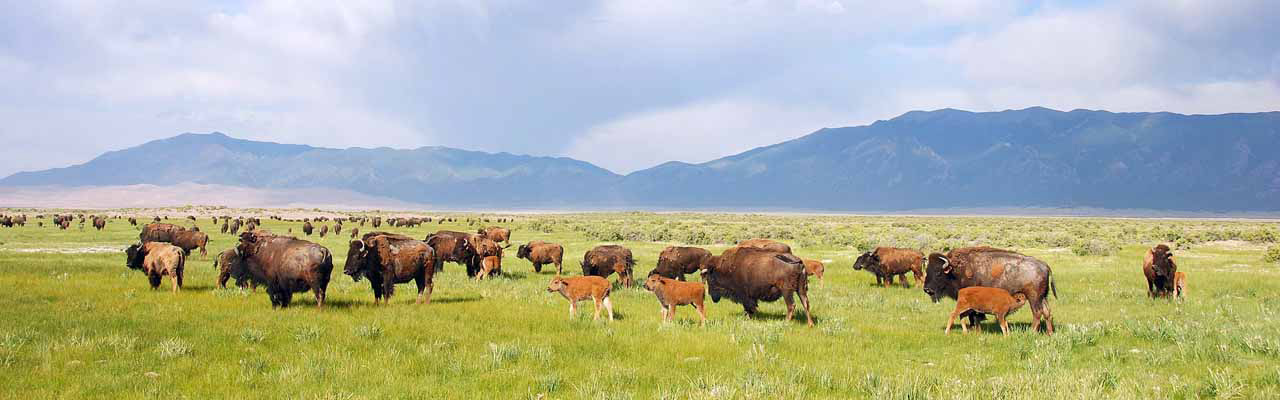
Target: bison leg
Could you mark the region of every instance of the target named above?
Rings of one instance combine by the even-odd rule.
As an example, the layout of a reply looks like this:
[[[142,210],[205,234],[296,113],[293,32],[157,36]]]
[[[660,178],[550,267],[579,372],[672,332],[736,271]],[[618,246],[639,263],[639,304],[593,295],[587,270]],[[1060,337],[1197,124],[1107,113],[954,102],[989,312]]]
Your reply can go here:
[[[326,296],[326,288],[322,286],[313,288],[313,292],[316,302],[317,308],[323,309]]]
[[[561,263],[560,261],[556,261],[555,264],[557,271],[557,276],[559,276],[563,275],[563,273]]]
[[[431,291],[428,289],[431,287],[431,283],[426,275],[425,268],[415,279],[418,289],[418,297],[417,302],[420,304],[425,303],[429,304]]]
[[[1006,318],[1008,314],[1002,313],[996,315],[1003,335],[1008,337],[1009,331]]]
[[[960,313],[956,312],[951,313],[945,329],[944,331],[944,335],[948,335],[954,323],[956,318]],[[961,322],[962,326],[964,323],[964,319],[962,316]]]
[[[226,283],[230,277],[230,270],[227,268],[223,268],[219,273],[217,280],[217,286],[223,289],[226,289]],[[239,279],[237,281],[237,286],[241,286],[242,281],[241,283]]]
[[[293,293],[287,290],[283,290],[278,293],[280,300],[281,308],[287,308],[291,303]]]
[[[570,299],[569,306],[569,310],[568,312],[569,318],[571,321],[574,317],[576,313],[576,302],[571,300]]]
[[[699,301],[694,304],[701,318],[701,326],[705,326],[707,318],[706,317],[705,305],[703,301]]]
[[[535,273],[540,273],[542,268],[542,263],[538,262],[534,262],[533,265],[534,271],[535,269]]]
[[[814,325],[810,309],[810,304],[809,299],[807,295],[807,288],[802,286],[798,293],[798,297],[800,298],[801,304],[804,309],[806,316],[807,326],[811,327]]]
[[[594,310],[593,317],[593,321],[599,321],[600,312],[602,307],[602,300],[599,298],[593,298]]]
[[[611,302],[610,297],[606,295],[603,299],[603,304],[607,312],[609,320],[612,321],[614,320],[614,315]]]
[[[171,277],[173,285],[173,292],[177,292],[183,285],[183,274],[180,270],[175,272]]]
[[[784,296],[784,300],[787,307],[786,319],[788,322],[792,321],[795,306],[794,304],[793,293],[787,292]]]

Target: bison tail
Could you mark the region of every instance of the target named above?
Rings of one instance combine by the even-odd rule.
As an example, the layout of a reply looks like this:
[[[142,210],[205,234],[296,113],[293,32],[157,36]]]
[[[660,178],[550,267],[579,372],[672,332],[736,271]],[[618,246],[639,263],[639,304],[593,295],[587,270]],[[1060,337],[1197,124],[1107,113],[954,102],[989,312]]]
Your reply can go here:
[[[1051,275],[1050,274],[1049,281],[1049,285],[1052,292],[1054,298],[1058,298],[1058,296],[1056,292],[1056,285]]]

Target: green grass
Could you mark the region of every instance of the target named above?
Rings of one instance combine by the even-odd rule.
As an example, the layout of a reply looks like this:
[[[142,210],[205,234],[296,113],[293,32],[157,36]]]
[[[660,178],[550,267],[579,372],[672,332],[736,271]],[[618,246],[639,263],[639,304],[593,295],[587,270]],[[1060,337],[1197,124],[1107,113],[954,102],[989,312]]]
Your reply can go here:
[[[544,289],[555,269],[538,274],[511,249],[504,260],[505,277],[478,283],[465,279],[463,267],[450,263],[438,277],[432,305],[415,305],[412,284],[401,286],[390,306],[373,307],[370,287],[335,272],[325,311],[313,308],[310,293],[297,295],[292,309],[272,310],[264,292],[214,289],[213,254],[235,243],[204,218],[198,224],[213,237],[209,257],[190,257],[185,288],[178,294],[148,289],[144,275],[124,267],[123,248],[136,239],[137,229],[114,219],[103,232],[35,226],[0,230],[0,398],[268,398],[339,399],[412,398],[691,398],[1263,398],[1280,396],[1280,266],[1263,260],[1278,224],[1264,221],[806,216],[707,214],[602,213],[596,214],[517,215],[511,226],[515,244],[540,238],[566,245],[565,272],[577,276],[581,253],[606,239],[630,247],[637,258],[636,275],[647,274],[663,246],[691,242],[718,252],[740,237],[769,236],[789,242],[801,257],[829,260],[825,282],[810,284],[816,327],[781,320],[783,303],[764,303],[762,319],[746,319],[740,306],[724,301],[708,305],[708,326],[700,328],[692,308],[680,307],[675,324],[661,323],[658,302],[644,289],[617,289],[613,299],[619,321],[591,322],[589,301],[580,304],[578,319],[567,320],[567,302]],[[872,275],[849,268],[859,252],[881,243],[937,250],[976,243],[1010,247],[1045,260],[1053,267],[1060,297],[1051,301],[1058,333],[1051,337],[1028,332],[1029,310],[1011,315],[1012,336],[1001,337],[990,319],[980,334],[942,336],[942,328],[955,302],[932,303],[918,288],[877,288]],[[1147,300],[1140,265],[1143,250],[1160,240],[1177,244],[1180,269],[1190,275],[1186,301]],[[471,231],[466,214],[457,214],[458,223],[389,230],[419,237],[441,228]],[[340,272],[347,248],[344,235],[310,239],[331,249]],[[267,230],[300,234],[300,224],[265,220]],[[97,248],[122,250],[109,253],[63,253]]]

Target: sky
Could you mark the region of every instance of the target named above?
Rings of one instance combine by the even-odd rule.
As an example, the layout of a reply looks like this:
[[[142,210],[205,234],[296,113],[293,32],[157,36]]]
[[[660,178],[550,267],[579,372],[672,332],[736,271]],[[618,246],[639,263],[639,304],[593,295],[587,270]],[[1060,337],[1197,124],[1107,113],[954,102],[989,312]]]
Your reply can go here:
[[[1231,0],[1078,1],[874,0],[410,1],[378,0],[72,1],[0,1],[0,144],[0,175],[83,163],[100,154],[187,132],[223,132],[233,137],[338,148],[446,146],[474,150],[579,158],[622,174],[674,160],[697,163],[802,136],[820,128],[862,125],[911,111],[947,108],[987,111],[1043,106],[1062,110],[1161,111],[1205,113],[1280,111],[1280,2]]]

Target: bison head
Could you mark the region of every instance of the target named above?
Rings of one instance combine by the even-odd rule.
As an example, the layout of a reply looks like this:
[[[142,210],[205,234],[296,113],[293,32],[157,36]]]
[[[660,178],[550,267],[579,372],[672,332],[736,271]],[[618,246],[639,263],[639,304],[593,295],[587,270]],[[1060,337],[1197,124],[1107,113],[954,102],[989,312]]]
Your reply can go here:
[[[1153,260],[1153,267],[1154,271],[1157,276],[1172,279],[1176,271],[1176,264],[1173,259],[1173,254],[1169,247],[1163,244],[1155,246],[1151,251]]]
[[[367,256],[367,247],[363,241],[359,240],[351,240],[347,258],[344,268],[344,274],[351,276],[354,282],[360,281],[365,272],[365,260]]]
[[[657,272],[653,270],[643,284],[646,289],[650,291],[655,291],[664,284],[661,276],[656,273]]]
[[[550,282],[547,288],[547,292],[559,292],[567,287],[567,282],[563,279],[559,277],[554,277]]]
[[[531,247],[527,244],[518,247],[517,254],[517,258],[528,259],[530,255]]]
[[[937,253],[933,253],[928,258],[924,286],[923,291],[930,296],[932,301],[936,303],[944,296],[955,298],[958,296],[959,284],[959,279],[953,272],[953,266],[947,258],[941,254]]]
[[[131,269],[143,269],[143,260],[145,257],[145,252],[142,247],[142,244],[134,244],[130,246],[125,250],[126,254],[126,266]]]
[[[872,266],[879,265],[881,261],[878,256],[878,255],[873,252],[869,251],[859,256],[856,260],[853,266],[854,270],[860,270],[867,269]]]

